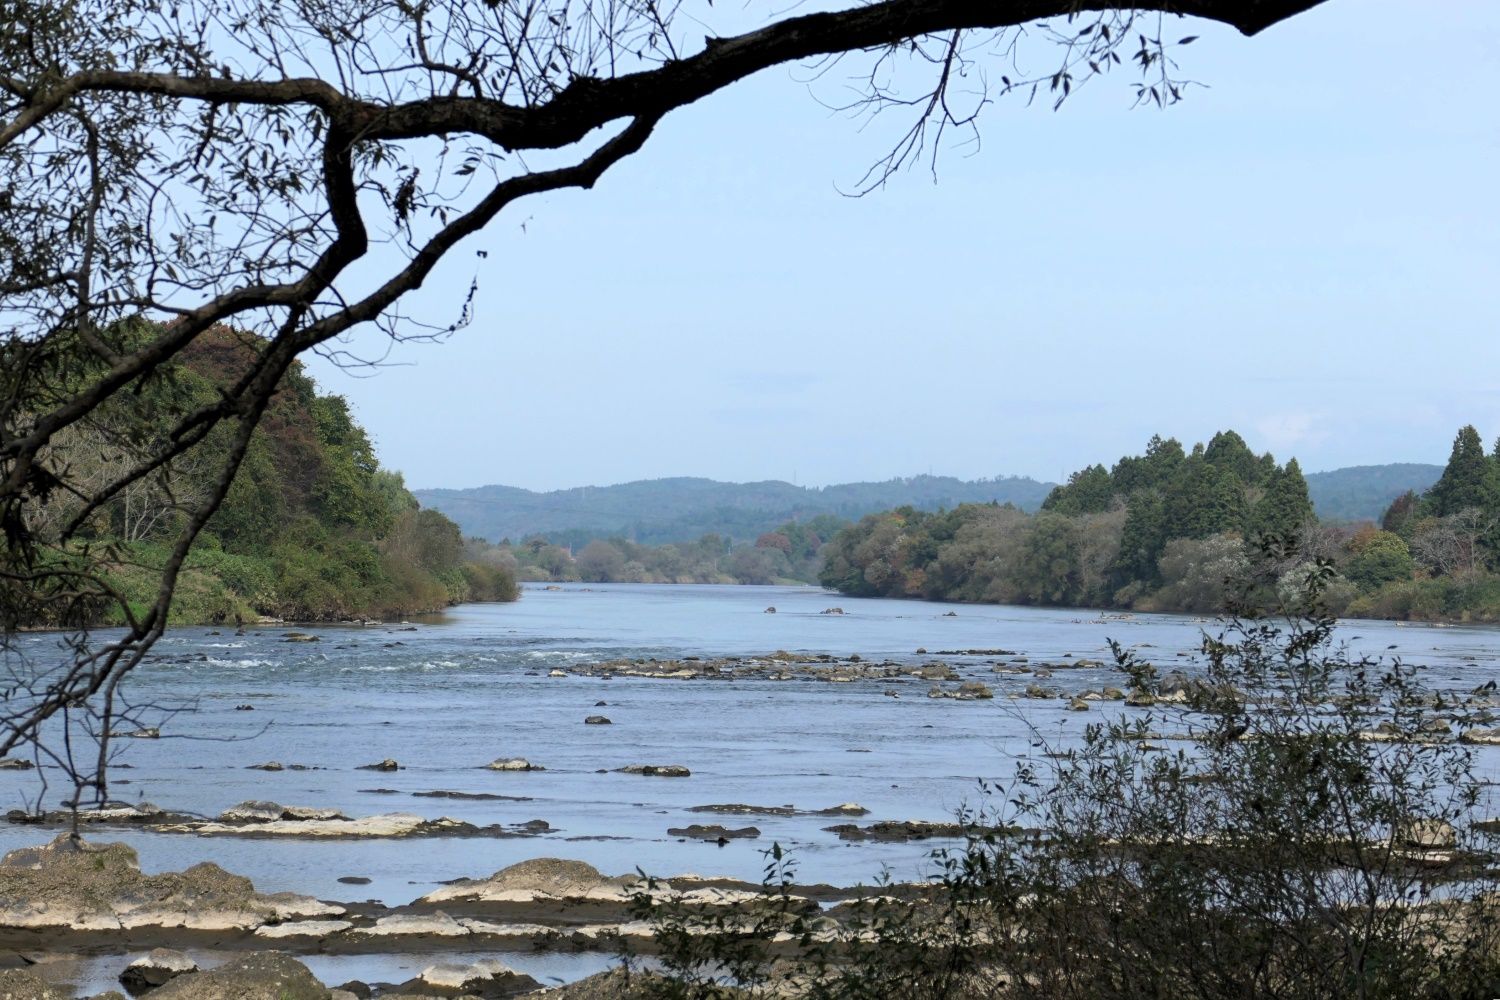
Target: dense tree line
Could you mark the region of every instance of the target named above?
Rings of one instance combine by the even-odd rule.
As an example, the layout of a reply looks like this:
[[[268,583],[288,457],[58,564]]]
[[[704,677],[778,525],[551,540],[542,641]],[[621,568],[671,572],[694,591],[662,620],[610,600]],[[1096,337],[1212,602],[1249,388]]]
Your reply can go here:
[[[1305,481],[1295,458],[1280,466],[1270,454],[1255,455],[1237,433],[1227,430],[1187,452],[1178,440],[1153,437],[1142,455],[1123,457],[1110,469],[1098,464],[1079,471],[1051,493],[1035,517],[1009,506],[966,505],[932,515],[905,508],[869,517],[832,540],[820,582],[848,594],[1031,604],[1209,611],[1223,605],[1225,580],[1248,564],[1249,548],[1265,537],[1306,536],[1314,517]]]
[[[1282,570],[1291,582],[1315,559],[1328,559],[1338,570],[1325,595],[1332,611],[1352,616],[1412,619],[1500,620],[1500,441],[1488,455],[1474,427],[1460,430],[1442,476],[1425,493],[1408,492],[1392,503],[1379,524],[1319,523],[1314,515],[1303,476],[1295,458],[1279,466],[1270,454],[1255,455],[1236,432],[1224,431],[1187,453],[1175,439],[1151,438],[1144,454],[1082,469],[1053,491],[1035,517],[1004,505],[965,505],[933,515],[904,507],[866,518],[828,545],[821,583],[853,595],[1072,606],[1206,612],[1220,610],[1230,595],[1225,582],[1245,578],[1268,538],[1295,539],[1298,547]]]
[[[432,612],[457,601],[514,599],[514,578],[502,562],[467,554],[457,525],[437,511],[422,509],[397,473],[380,467],[367,434],[352,418],[343,398],[321,393],[298,364],[288,374],[249,445],[238,476],[189,555],[171,613],[177,622],[213,622],[269,616],[310,620]],[[211,434],[191,459],[174,462],[128,484],[110,501],[89,511],[73,535],[71,550],[104,554],[104,578],[123,600],[116,607],[100,601],[84,613],[100,621],[119,621],[132,605],[148,603],[168,546],[195,499],[208,488],[203,478],[228,440]],[[86,481],[109,482],[161,433],[167,419],[217,396],[254,356],[248,336],[222,327],[192,343],[179,362],[142,383],[137,392],[112,399],[92,420],[76,425],[53,441],[55,454]],[[75,496],[60,490],[27,512],[33,530],[42,537],[61,532],[83,507]],[[42,619],[29,624],[65,624]]]
[[[690,542],[644,545],[620,538],[590,540],[576,549],[546,536],[534,536],[515,544],[506,539],[496,546],[470,538],[470,551],[496,561],[521,580],[560,582],[771,584],[816,582],[827,541],[849,523],[831,515],[820,515],[805,521],[790,521],[760,535],[753,543],[735,543],[731,538],[712,532]]]
[[[1409,492],[1395,500],[1384,514],[1378,531],[1371,525],[1355,540],[1360,553],[1347,572],[1371,591],[1359,610],[1383,617],[1500,620],[1500,440],[1488,454],[1478,432],[1471,424],[1459,430],[1441,477],[1424,493]]]

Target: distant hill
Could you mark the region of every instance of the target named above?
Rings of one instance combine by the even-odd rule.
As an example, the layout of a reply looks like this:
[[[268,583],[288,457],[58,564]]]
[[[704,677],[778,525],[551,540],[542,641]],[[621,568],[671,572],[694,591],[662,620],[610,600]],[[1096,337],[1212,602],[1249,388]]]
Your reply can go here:
[[[672,478],[545,492],[498,485],[461,490],[427,489],[413,491],[424,506],[438,510],[458,523],[465,534],[495,541],[545,535],[560,543],[579,543],[598,537],[622,536],[646,545],[691,540],[710,532],[749,541],[787,521],[829,514],[854,521],[866,514],[905,505],[931,511],[968,502],[1009,502],[1030,512],[1038,509],[1053,485],[1018,476],[974,481],[926,475],[873,483],[851,483],[818,488],[799,487],[782,481],[729,483],[700,478]]]
[[[1305,478],[1316,513],[1320,519],[1338,521],[1379,520],[1391,501],[1409,490],[1421,493],[1438,480],[1444,468],[1440,465],[1409,463],[1397,463],[1384,465],[1348,467],[1325,472],[1307,474]]]

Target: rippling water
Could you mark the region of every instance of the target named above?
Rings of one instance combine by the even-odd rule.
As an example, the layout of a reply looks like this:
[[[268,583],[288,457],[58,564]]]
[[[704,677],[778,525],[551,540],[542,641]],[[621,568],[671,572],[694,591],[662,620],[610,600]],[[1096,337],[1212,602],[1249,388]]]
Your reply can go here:
[[[252,878],[264,891],[293,890],[329,899],[406,903],[441,880],[482,875],[527,857],[556,856],[587,860],[606,872],[699,873],[758,879],[772,840],[793,849],[802,882],[867,883],[887,867],[897,879],[916,876],[933,844],[848,844],[821,828],[838,821],[813,817],[710,817],[686,811],[693,805],[734,802],[816,809],[854,800],[878,819],[947,819],[963,804],[978,802],[978,779],[1009,776],[1013,759],[1038,737],[1066,746],[1090,717],[1127,710],[1116,704],[1071,714],[1063,701],[1012,700],[1032,678],[995,674],[990,656],[917,656],[914,651],[1003,647],[1039,660],[1106,659],[1111,637],[1168,667],[1191,663],[1205,622],[1186,617],[1141,615],[1118,621],[1087,612],[852,599],[804,587],[574,586],[528,589],[518,604],[462,606],[437,622],[309,628],[319,643],[287,643],[279,626],[241,636],[205,629],[176,629],[132,682],[135,697],[185,709],[163,724],[161,740],[128,740],[114,796],[210,816],[246,798],[337,808],[351,815],[404,811],[490,824],[544,819],[557,830],[542,837],[316,842],[111,832],[94,834],[134,844],[147,870],[177,869],[205,859]],[[929,700],[925,681],[680,681],[547,675],[554,666],[611,657],[758,654],[779,649],[911,662],[940,658],[996,689],[994,701]],[[1354,649],[1426,663],[1431,686],[1468,689],[1500,675],[1500,630],[1352,622],[1338,632]],[[693,822],[758,825],[761,839],[716,845],[680,842],[665,831]],[[15,807],[36,790],[36,773],[0,771],[0,802]],[[1120,681],[1103,669],[1060,672],[1045,683],[1070,692]],[[661,779],[608,772],[629,763],[687,764],[691,778]],[[439,789],[523,797],[525,801],[469,801],[413,797],[412,792]],[[523,756],[546,767],[541,773],[497,773],[481,767],[501,756]],[[0,827],[0,850],[47,837],[34,828]],[[246,768],[269,759],[318,769],[269,773]],[[393,774],[355,769],[388,756],[404,766]],[[597,712],[613,719],[611,726],[585,726],[582,719]],[[27,636],[37,656],[56,638]],[[338,883],[348,875],[372,878],[366,887]]]

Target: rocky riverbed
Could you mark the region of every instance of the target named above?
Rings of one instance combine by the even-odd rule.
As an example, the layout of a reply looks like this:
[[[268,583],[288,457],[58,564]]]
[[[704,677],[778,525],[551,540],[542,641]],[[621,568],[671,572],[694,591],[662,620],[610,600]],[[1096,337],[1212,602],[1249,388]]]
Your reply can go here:
[[[840,598],[841,614],[828,614],[828,596],[807,588],[560,588],[509,605],[460,608],[444,623],[303,627],[319,641],[287,641],[282,628],[243,635],[176,629],[131,680],[137,700],[166,709],[120,739],[109,804],[79,814],[88,844],[124,843],[137,860],[134,909],[96,908],[94,930],[13,926],[0,957],[97,994],[151,947],[176,947],[205,969],[271,948],[290,954],[324,984],[410,982],[428,967],[497,957],[539,982],[577,979],[608,966],[613,940],[650,948],[621,898],[636,868],[659,875],[687,906],[731,905],[756,890],[773,843],[791,851],[803,897],[830,914],[887,870],[898,884],[920,886],[934,850],[984,830],[955,820],[962,808],[985,805],[979,780],[1010,777],[1017,761],[1070,750],[1087,724],[1120,718],[1148,724],[1133,737],[1155,753],[1192,752],[1203,722],[1192,710],[1203,622],[1157,615],[1112,620],[1037,609],[958,607]],[[1343,634],[1367,653],[1416,659],[1435,698],[1416,727],[1370,727],[1370,740],[1471,745],[1484,773],[1497,772],[1500,710],[1491,681],[1500,680],[1500,631],[1357,624]],[[9,822],[0,823],[0,851],[38,846],[71,829],[70,789],[44,759],[0,760],[0,789]],[[241,885],[248,884],[236,927],[148,926],[148,917]],[[1135,690],[1110,661],[1110,638],[1156,663],[1165,683],[1151,696]],[[523,882],[546,863],[573,880],[561,891]],[[43,778],[48,790],[39,814],[34,799]],[[40,634],[23,640],[42,651],[50,640]],[[7,912],[28,894],[4,896]]]
[[[543,950],[648,955],[654,951],[654,928],[645,917],[658,908],[747,920],[769,899],[764,887],[731,879],[686,874],[667,879],[604,875],[584,862],[542,858],[511,866],[483,878],[457,880],[399,907],[329,902],[294,893],[259,893],[250,881],[207,862],[180,872],[145,875],[130,847],[62,834],[46,845],[12,851],[0,863],[0,965],[44,975],[59,956],[94,953],[120,956],[122,983],[135,994],[148,991],[157,998],[258,998],[262,993],[232,993],[231,985],[276,981],[294,996],[328,998],[327,989],[287,955],[506,953]],[[373,985],[377,996],[510,996],[539,990],[539,982],[494,960],[467,964],[435,960],[410,982]],[[833,933],[842,915],[876,894],[872,890],[821,885],[779,886],[778,907],[802,912]],[[29,986],[28,973],[13,971],[0,984],[0,996],[66,997],[60,986]],[[245,954],[205,973],[185,951],[206,949],[219,954]],[[880,896],[916,900],[932,890],[926,885],[881,886]],[[357,996],[370,995],[363,981],[349,989]]]

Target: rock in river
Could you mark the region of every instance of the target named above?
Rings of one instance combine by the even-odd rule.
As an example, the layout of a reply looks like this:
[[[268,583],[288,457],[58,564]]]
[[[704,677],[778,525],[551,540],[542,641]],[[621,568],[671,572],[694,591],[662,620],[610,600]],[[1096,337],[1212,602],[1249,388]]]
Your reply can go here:
[[[541,771],[545,769],[543,766],[534,764],[523,758],[502,758],[491,762],[485,767],[490,770],[503,771]]]
[[[164,985],[172,979],[185,974],[197,972],[200,968],[188,955],[166,948],[156,948],[146,955],[132,961],[119,976],[119,981],[133,996]]]
[[[472,964],[443,963],[428,966],[415,978],[401,985],[399,992],[424,995],[480,997],[484,1000],[509,997],[539,988],[540,984],[531,977],[517,971],[494,959],[482,959]]]
[[[600,715],[591,715],[584,720],[587,725],[611,725],[612,721],[607,717]]]
[[[732,829],[719,825],[708,825],[693,824],[682,828],[668,828],[668,836],[722,843],[732,839],[754,839],[760,836],[759,829],[752,826]]]
[[[680,765],[657,765],[635,764],[616,769],[619,773],[636,774],[649,776],[672,777],[687,777],[692,774],[687,767]]]
[[[329,992],[304,965],[286,955],[275,952],[256,952],[231,961],[213,970],[180,976],[151,993],[152,1000],[247,1000],[265,998],[280,1000],[327,1000]]]

